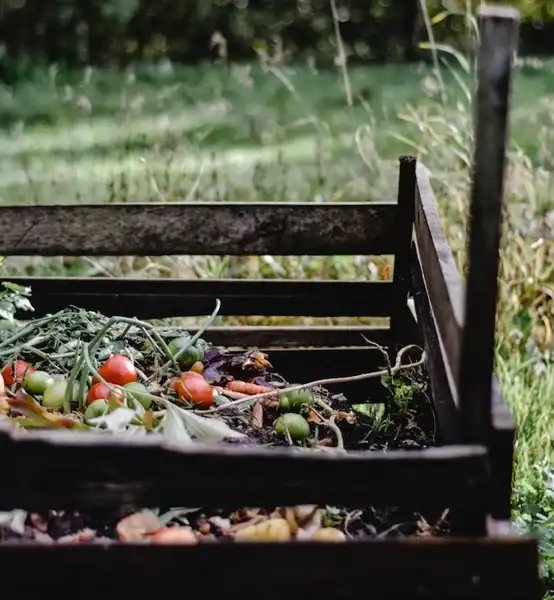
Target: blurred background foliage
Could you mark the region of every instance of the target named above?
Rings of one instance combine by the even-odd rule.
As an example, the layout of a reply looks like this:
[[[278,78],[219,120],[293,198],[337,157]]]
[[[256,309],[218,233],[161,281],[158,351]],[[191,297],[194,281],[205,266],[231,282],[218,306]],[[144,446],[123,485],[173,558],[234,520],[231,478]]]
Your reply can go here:
[[[0,40],[4,69],[14,58],[32,61],[59,62],[71,65],[89,64],[121,66],[137,60],[151,60],[165,57],[174,61],[195,63],[208,57],[215,59],[248,60],[261,53],[277,61],[286,61],[290,58],[315,61],[319,64],[332,63],[337,53],[329,0],[0,0]],[[418,44],[426,38],[418,0],[341,0],[337,8],[342,31],[350,61],[414,60],[422,57]],[[519,0],[511,3],[518,7],[524,18],[521,53],[534,55],[554,52],[554,0]],[[429,12],[436,16],[435,25],[437,42],[458,42],[466,37],[464,15],[473,0],[428,0]]]

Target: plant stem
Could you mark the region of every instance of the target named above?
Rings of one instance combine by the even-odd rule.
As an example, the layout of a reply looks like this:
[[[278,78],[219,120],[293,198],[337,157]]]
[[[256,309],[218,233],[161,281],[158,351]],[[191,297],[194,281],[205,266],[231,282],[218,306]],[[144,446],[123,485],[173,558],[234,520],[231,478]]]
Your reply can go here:
[[[410,345],[401,349],[397,355],[395,365],[389,369],[381,370],[357,375],[322,379],[303,384],[293,386],[279,390],[257,394],[244,399],[237,400],[229,404],[202,411],[203,414],[213,413],[240,406],[246,406],[255,402],[260,399],[267,398],[275,395],[297,391],[308,388],[360,381],[389,375],[393,375],[399,371],[420,366],[425,362],[425,354],[423,351],[420,359],[413,363],[409,363],[404,365],[401,363],[403,355],[408,351],[414,349],[422,350],[418,345]]]
[[[336,0],[330,0],[331,11],[334,27],[338,53],[339,65],[342,74],[347,105],[350,107],[353,105],[353,101],[351,85],[348,72],[347,63],[347,58],[342,37],[340,30],[338,11],[336,5]]]

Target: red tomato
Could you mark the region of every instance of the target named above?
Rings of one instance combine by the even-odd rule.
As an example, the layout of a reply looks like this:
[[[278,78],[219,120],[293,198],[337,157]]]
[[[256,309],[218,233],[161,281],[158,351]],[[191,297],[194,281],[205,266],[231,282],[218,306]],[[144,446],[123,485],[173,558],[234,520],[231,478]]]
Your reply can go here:
[[[8,387],[12,386],[16,380],[19,384],[22,380],[26,372],[31,372],[37,369],[31,365],[23,360],[15,360],[15,378],[14,375],[14,371],[13,364],[8,364],[2,369],[1,374],[5,383]]]
[[[209,408],[213,403],[213,391],[212,386],[207,383],[201,376],[189,375],[184,373],[175,384],[175,389],[180,397],[196,405],[200,408]]]
[[[121,355],[112,355],[102,366],[97,373],[106,381],[110,383],[122,386],[132,382],[136,382],[138,378],[136,370],[131,360],[125,356]]]
[[[86,400],[86,404],[89,405],[96,400],[101,399],[106,399],[110,393],[110,389],[104,384],[100,382],[93,384],[88,392]]]

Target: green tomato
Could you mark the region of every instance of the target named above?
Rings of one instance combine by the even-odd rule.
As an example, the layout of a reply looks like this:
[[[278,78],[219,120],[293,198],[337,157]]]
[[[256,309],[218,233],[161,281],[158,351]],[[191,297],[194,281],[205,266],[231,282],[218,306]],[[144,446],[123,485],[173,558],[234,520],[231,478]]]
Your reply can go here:
[[[300,412],[303,408],[312,406],[315,400],[312,391],[309,389],[302,389],[300,390],[281,394],[279,400],[279,406],[282,412]]]
[[[275,429],[278,434],[284,437],[288,433],[293,440],[300,441],[306,439],[310,433],[310,428],[308,422],[301,415],[294,413],[286,413],[278,418],[275,424]]]
[[[182,369],[189,369],[196,361],[202,361],[204,354],[203,350],[200,349],[195,346],[191,346],[181,354],[177,359],[179,364]],[[190,345],[190,336],[184,336],[175,338],[167,345],[170,352],[170,357],[175,357],[184,348]]]
[[[149,409],[152,403],[152,399],[150,396],[146,386],[141,383],[137,382],[132,382],[124,385],[124,390],[128,393],[130,397],[137,401],[143,406],[145,410]]]
[[[84,414],[85,419],[87,422],[95,418],[105,415],[109,410],[109,406],[107,401],[103,399],[98,399],[91,403],[87,408]]]
[[[42,395],[48,387],[54,384],[54,378],[48,373],[44,371],[35,371],[31,372],[27,371],[23,381],[23,386],[26,391],[32,394],[37,394]]]
[[[42,405],[47,408],[59,409],[63,407],[68,382],[64,380],[65,381],[57,381],[45,390],[42,399]]]

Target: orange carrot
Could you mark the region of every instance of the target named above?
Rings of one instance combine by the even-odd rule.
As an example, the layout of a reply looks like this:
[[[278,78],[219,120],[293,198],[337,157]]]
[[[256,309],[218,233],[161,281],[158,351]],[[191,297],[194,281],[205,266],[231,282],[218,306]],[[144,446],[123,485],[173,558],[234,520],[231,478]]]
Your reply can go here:
[[[226,389],[237,392],[249,395],[254,395],[262,393],[271,392],[275,389],[270,387],[245,382],[238,380],[229,382],[226,386]]]

